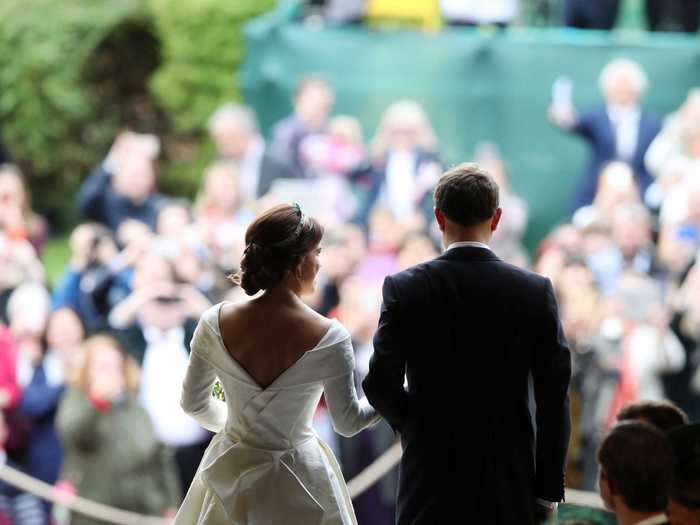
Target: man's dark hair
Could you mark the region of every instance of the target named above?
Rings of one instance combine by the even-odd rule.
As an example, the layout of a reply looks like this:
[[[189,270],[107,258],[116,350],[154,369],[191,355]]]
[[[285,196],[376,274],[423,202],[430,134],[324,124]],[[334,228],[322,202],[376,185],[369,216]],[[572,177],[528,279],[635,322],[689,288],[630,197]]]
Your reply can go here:
[[[465,227],[475,226],[493,217],[499,203],[499,188],[493,179],[476,163],[462,163],[446,172],[441,178],[436,188],[434,196],[436,208],[441,211],[444,216],[451,221]]]
[[[642,420],[651,424],[660,430],[666,432],[676,427],[684,425],[688,423],[688,417],[686,413],[676,405],[669,401],[660,401],[642,400],[628,403],[621,409],[617,415],[617,421],[623,421]]]
[[[611,489],[622,496],[627,506],[632,510],[639,512],[662,512],[666,509],[672,474],[672,455],[670,443],[661,431],[648,423],[639,421],[625,421],[614,426],[604,439],[598,452],[598,460],[608,479]]]
[[[673,453],[673,482],[671,487],[670,496],[676,502],[692,510],[700,511],[700,424],[690,424],[671,430],[668,434]]]

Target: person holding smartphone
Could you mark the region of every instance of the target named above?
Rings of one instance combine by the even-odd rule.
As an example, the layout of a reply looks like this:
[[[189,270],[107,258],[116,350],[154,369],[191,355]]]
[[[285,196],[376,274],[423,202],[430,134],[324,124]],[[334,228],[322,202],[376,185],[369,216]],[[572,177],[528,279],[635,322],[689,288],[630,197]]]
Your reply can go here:
[[[160,141],[155,135],[135,133],[130,131],[124,131],[118,135],[107,157],[82,184],[77,196],[77,208],[85,219],[105,224],[112,232],[116,232],[122,222],[128,219],[138,220],[148,225],[151,229],[155,229],[158,211],[165,198],[156,190],[156,174],[155,163],[160,151]]]
[[[660,119],[641,107],[641,99],[648,85],[646,74],[638,63],[625,58],[611,61],[603,69],[600,75],[599,84],[605,103],[600,107],[579,113],[571,101],[571,88],[562,88],[562,80],[555,84],[553,100],[548,113],[549,120],[561,129],[577,134],[589,144],[590,156],[574,196],[573,211],[592,202],[596,191],[599,175],[607,163],[617,160],[628,163],[632,168],[642,196],[653,180],[644,163],[645,153],[661,128]]]

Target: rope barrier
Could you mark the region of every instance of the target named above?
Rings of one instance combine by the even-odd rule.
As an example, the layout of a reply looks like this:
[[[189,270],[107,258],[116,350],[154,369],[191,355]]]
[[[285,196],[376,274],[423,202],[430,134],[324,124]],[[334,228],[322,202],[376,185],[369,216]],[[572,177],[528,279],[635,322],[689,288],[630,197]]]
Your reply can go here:
[[[75,512],[116,525],[165,525],[170,522],[162,518],[146,516],[112,507],[77,496],[69,495],[57,490],[52,486],[7,466],[3,466],[0,470],[0,480],[27,492],[59,505],[66,507]],[[402,452],[400,442],[396,442],[385,452],[363,471],[346,484],[353,500],[372,486],[399,463]],[[598,509],[604,509],[603,503],[599,495],[595,493],[571,489],[566,489],[566,503],[570,504]]]
[[[373,485],[399,463],[402,453],[401,445],[398,441],[393,445],[370,465],[363,471],[347,483],[351,498],[354,499]]]
[[[11,485],[24,491],[35,495],[51,502],[92,518],[100,520],[117,525],[165,525],[170,522],[161,518],[146,516],[112,507],[77,496],[69,495],[57,490],[52,486],[5,465],[0,470],[0,479]]]

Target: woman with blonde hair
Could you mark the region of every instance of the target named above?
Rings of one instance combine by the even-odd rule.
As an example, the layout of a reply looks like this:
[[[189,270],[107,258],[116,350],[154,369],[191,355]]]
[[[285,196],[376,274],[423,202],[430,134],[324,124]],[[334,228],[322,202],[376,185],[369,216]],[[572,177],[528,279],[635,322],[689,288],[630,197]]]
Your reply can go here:
[[[358,215],[357,220],[366,225],[371,211],[378,203],[390,210],[397,219],[403,221],[413,219],[418,214],[428,222],[432,216],[432,202],[431,193],[442,171],[442,166],[437,153],[437,140],[427,115],[422,106],[417,101],[405,99],[391,104],[383,114],[377,132],[370,145],[370,156],[369,163],[355,172],[354,178],[368,178],[370,182],[365,204]]]
[[[139,375],[138,367],[113,337],[106,335],[95,335],[84,342],[82,365],[60,403],[56,421],[56,425],[64,447],[65,457],[62,479],[74,486],[79,496],[129,511],[152,515],[173,516],[180,499],[177,477],[172,457],[158,440],[149,417],[138,401],[137,394]],[[98,521],[76,514],[70,522],[74,525],[97,525]]]
[[[253,219],[252,213],[248,208],[243,206],[241,188],[240,171],[235,163],[228,161],[217,161],[207,167],[195,207],[195,223],[200,237],[204,242],[213,259],[219,267],[228,271],[234,268],[243,251],[243,238],[247,224]]]

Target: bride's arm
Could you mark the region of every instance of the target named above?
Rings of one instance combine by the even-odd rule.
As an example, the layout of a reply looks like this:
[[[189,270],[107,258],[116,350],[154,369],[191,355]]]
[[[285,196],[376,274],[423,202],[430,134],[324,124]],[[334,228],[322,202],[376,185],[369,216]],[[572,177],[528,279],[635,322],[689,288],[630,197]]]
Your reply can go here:
[[[379,421],[380,417],[369,403],[365,397],[358,399],[354,378],[354,355],[349,337],[347,340],[342,342],[347,373],[324,381],[324,393],[334,430],[345,437],[353,436],[365,428]]]
[[[212,387],[217,377],[215,370],[207,360],[197,354],[198,337],[197,332],[203,328],[198,327],[193,338],[191,346],[192,350],[183,384],[181,399],[181,406],[186,413],[194,418],[201,426],[213,432],[219,432],[224,428],[227,417],[227,408],[225,403],[212,397]]]

